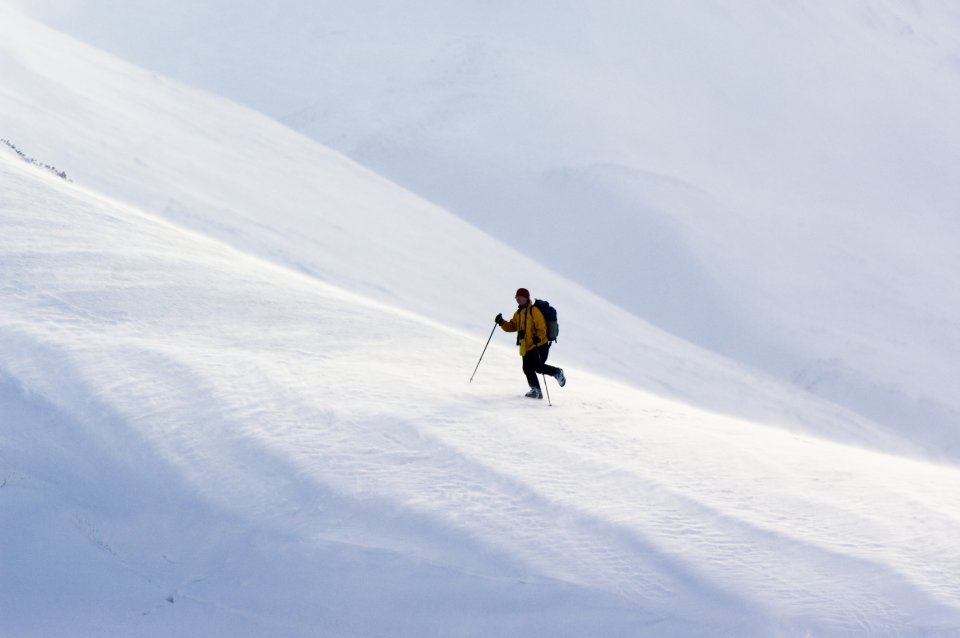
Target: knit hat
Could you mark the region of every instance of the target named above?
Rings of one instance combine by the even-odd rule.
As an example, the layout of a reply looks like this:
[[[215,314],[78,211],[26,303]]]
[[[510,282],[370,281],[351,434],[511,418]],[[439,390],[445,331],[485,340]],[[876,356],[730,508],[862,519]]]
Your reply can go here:
[[[529,300],[531,297],[529,291],[525,288],[519,288],[516,293],[515,297],[523,296],[525,298]]]

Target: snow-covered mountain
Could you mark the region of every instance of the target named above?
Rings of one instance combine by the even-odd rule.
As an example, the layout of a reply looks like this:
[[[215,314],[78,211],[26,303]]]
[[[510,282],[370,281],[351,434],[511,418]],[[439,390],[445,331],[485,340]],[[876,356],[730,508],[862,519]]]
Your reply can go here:
[[[507,242],[553,270],[677,336],[780,377],[898,431],[908,430],[957,457],[955,432],[960,422],[960,293],[952,278],[960,269],[956,204],[960,199],[960,11],[952,0],[865,0],[797,6],[753,0],[666,3],[564,0],[545,6],[519,2],[396,2],[127,0],[32,0],[24,4],[46,21],[144,66],[245,103],[354,158]]]
[[[122,62],[39,24],[0,4],[0,134],[25,154],[66,172],[67,182],[0,145],[0,595],[0,633],[7,635],[467,636],[946,635],[960,631],[960,510],[955,502],[960,478],[949,449],[954,434],[931,426],[922,436],[873,421],[652,326],[432,203],[254,111]],[[548,291],[562,313],[561,341],[550,358],[568,371],[568,387],[551,386],[554,407],[519,399],[524,384],[510,336],[497,334],[473,384],[466,383],[497,311],[505,311],[517,285]]]

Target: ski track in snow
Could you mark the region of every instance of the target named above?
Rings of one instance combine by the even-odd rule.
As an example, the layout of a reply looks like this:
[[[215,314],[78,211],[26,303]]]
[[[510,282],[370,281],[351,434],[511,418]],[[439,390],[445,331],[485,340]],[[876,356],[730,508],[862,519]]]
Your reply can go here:
[[[0,249],[5,301],[0,316],[5,405],[17,407],[23,421],[3,423],[2,491],[13,513],[34,509],[51,527],[41,536],[68,565],[99,582],[74,605],[46,617],[38,599],[11,591],[28,579],[18,571],[1,592],[30,605],[9,629],[26,636],[67,629],[83,635],[116,629],[160,635],[168,628],[236,627],[242,636],[277,631],[289,635],[582,635],[601,626],[606,635],[701,635],[707,626],[722,634],[900,635],[960,627],[958,470],[826,441],[693,407],[570,367],[567,388],[550,385],[555,406],[523,399],[519,358],[500,332],[472,384],[467,383],[479,340],[366,300],[131,209],[0,159],[4,187]],[[28,538],[8,533],[7,547],[37,549]],[[110,603],[99,597],[117,586],[127,593]],[[352,606],[381,605],[369,618]],[[4,567],[26,567],[7,552]]]

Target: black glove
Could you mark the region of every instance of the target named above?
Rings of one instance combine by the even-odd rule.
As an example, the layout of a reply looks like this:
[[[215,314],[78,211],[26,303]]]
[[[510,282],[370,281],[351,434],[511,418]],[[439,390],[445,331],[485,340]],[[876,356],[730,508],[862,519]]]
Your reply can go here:
[[[502,313],[498,313],[498,314],[495,318],[495,322],[498,326],[503,324],[505,321],[502,315]]]

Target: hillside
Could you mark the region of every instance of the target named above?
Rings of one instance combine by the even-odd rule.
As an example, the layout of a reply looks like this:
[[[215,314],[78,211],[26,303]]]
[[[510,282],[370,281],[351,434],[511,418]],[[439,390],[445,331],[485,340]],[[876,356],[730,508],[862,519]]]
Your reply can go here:
[[[548,9],[523,3],[358,2],[283,0],[276,2],[51,0],[24,4],[48,22],[143,66],[246,104],[339,151],[442,206],[558,273],[669,333],[786,381],[957,458],[960,417],[960,294],[952,276],[960,270],[956,202],[960,200],[960,80],[960,13],[952,0],[869,0],[796,7],[754,0],[723,0],[697,3],[553,2]]]
[[[0,634],[22,636],[452,636],[951,635],[960,627],[958,469],[932,460],[940,430],[912,438],[666,333],[547,269],[448,212],[256,112],[124,63],[0,6],[0,131],[28,156],[66,171],[68,182],[0,146],[0,519]],[[568,387],[551,386],[554,406],[527,401],[512,339],[499,333],[472,384],[467,381],[497,311],[506,311],[519,279],[534,291],[546,290],[563,312],[561,341],[551,358],[568,370]]]
[[[916,437],[923,424],[909,433],[889,432],[880,424],[789,389],[730,360],[713,355],[656,328],[562,278],[448,213],[269,119],[217,97],[197,92],[109,57],[13,14],[5,23],[6,48],[3,123],[21,149],[66,171],[77,182],[247,252],[339,287],[469,332],[479,341],[488,334],[495,313],[510,309],[513,291],[521,284],[563,307],[561,351],[566,359],[607,375],[715,411],[775,421],[786,427],[898,452],[952,455],[955,432],[931,426],[926,437]],[[793,413],[817,409],[817,419],[794,419]],[[472,369],[471,354],[463,368]]]
[[[1,259],[4,275],[2,407],[3,599],[2,632],[13,635],[410,635],[662,635],[842,633],[846,635],[948,631],[960,625],[956,495],[960,472],[797,435],[770,426],[709,413],[577,370],[552,409],[517,397],[514,353],[495,345],[476,385],[466,385],[461,363],[474,355],[478,341],[265,262],[4,158]]]

